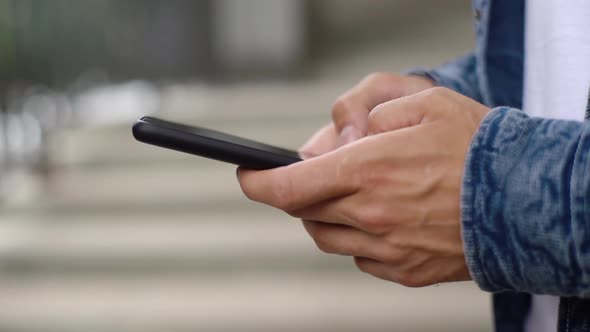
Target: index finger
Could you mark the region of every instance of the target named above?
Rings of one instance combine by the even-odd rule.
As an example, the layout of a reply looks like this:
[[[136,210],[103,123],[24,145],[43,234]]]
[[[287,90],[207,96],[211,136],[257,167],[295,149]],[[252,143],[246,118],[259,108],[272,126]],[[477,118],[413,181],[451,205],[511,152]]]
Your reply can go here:
[[[370,111],[376,106],[395,97],[390,86],[396,80],[391,74],[379,73],[374,73],[369,75],[351,89],[346,92],[337,99],[332,108],[332,119],[338,133],[342,133],[345,128],[349,127],[358,130],[352,135],[360,135],[360,137],[354,137],[353,141],[359,139],[367,134],[367,117]]]
[[[275,207],[288,212],[304,208],[326,200],[348,195],[356,191],[359,185],[350,156],[345,149],[340,149],[330,153],[283,167],[261,171],[249,170],[240,168],[238,172],[238,180],[243,191],[249,199]]]

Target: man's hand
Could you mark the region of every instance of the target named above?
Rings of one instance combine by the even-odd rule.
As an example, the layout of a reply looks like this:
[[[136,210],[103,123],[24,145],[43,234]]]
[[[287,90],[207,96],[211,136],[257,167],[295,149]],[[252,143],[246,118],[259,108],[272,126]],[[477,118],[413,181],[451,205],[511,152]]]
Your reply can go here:
[[[373,73],[364,78],[361,82],[338,98],[332,108],[332,122],[316,132],[300,150],[300,154],[305,158],[324,154],[341,146],[357,140],[367,135],[369,112],[375,107],[382,103],[422,91],[434,86],[433,82],[428,78],[417,76],[403,76],[387,73]]]
[[[265,171],[239,170],[239,183],[248,198],[283,210],[291,215],[305,220],[304,225],[320,249],[329,253],[354,256],[358,268],[377,277],[410,286],[423,286],[441,282],[470,279],[464,256],[460,227],[460,196],[464,161],[472,138],[489,109],[481,104],[445,88],[435,88],[379,105],[369,114],[368,129],[369,136],[326,154],[285,167]]]

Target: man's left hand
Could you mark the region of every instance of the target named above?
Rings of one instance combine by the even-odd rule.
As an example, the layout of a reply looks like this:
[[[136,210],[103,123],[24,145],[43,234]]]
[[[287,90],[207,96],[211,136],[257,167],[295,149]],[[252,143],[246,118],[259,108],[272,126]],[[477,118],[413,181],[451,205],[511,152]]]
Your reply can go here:
[[[263,171],[239,169],[240,186],[248,198],[280,209],[303,220],[306,229],[321,250],[330,253],[352,256],[359,269],[377,277],[413,287],[430,285],[436,283],[471,279],[465,261],[461,236],[460,195],[465,157],[472,138],[489,109],[473,100],[445,88],[433,88],[423,92],[379,105],[370,112],[367,137],[323,155],[284,167]]]

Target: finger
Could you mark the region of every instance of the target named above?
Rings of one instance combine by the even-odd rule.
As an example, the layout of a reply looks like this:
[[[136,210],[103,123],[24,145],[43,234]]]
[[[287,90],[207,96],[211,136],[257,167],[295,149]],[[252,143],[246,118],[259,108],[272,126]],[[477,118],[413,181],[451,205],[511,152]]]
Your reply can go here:
[[[354,195],[351,195],[343,197],[329,200],[301,209],[288,212],[293,216],[301,219],[318,221],[329,224],[342,225],[355,228],[369,234],[377,235],[382,234],[384,230],[379,227],[376,223],[368,222],[364,216],[369,214],[368,211],[372,208],[366,204],[359,203]]]
[[[298,150],[303,159],[307,159],[325,154],[335,149],[339,146],[338,142],[339,136],[337,132],[333,123],[330,123],[319,130]]]
[[[412,96],[409,97],[401,98],[379,105],[372,110],[368,117],[368,135],[374,135],[380,133],[414,126],[422,122],[424,113],[423,106]]]
[[[390,281],[409,287],[422,287],[430,285],[434,283],[444,281],[432,276],[428,274],[433,274],[436,276],[437,271],[432,270],[426,271],[405,271],[390,265],[379,262],[370,258],[357,256],[354,259],[356,266],[362,271],[381,279]]]
[[[448,89],[438,87],[429,89],[416,94],[386,102],[375,107],[370,113],[368,117],[368,134],[371,135],[418,125],[422,123],[431,121],[438,118],[441,109],[445,108],[452,98]]]
[[[337,99],[332,109],[332,118],[338,132],[343,135],[341,143],[345,144],[364,136],[367,134],[368,124],[367,117],[370,111],[376,106],[388,100],[398,97],[392,87],[398,81],[394,75],[382,73],[376,73],[368,76],[353,88]]]
[[[361,138],[367,134],[365,134],[366,130],[364,129],[360,130],[353,125],[349,125],[342,129],[340,133],[337,146],[342,146],[353,142]],[[362,120],[359,119],[357,123],[362,122],[362,127],[366,129],[367,123],[366,115],[364,115]]]
[[[439,259],[425,259],[418,267],[410,269],[399,268],[393,265],[381,263],[382,262],[366,257],[354,256],[355,265],[362,271],[378,278],[394,282],[409,287],[423,287],[442,282],[465,281],[471,279],[468,269],[464,262],[449,258]]]
[[[322,201],[344,196],[354,192],[360,186],[353,161],[347,154],[347,149],[336,151],[284,167],[262,171],[239,169],[238,178],[242,190],[249,199],[275,207],[288,212],[304,208],[308,206],[317,204]]]
[[[315,221],[303,220],[303,224],[306,230],[315,242],[319,249],[327,253],[351,256],[359,256],[372,257],[376,258],[377,254],[375,248],[378,247],[381,240],[374,236],[351,227],[340,225],[329,224]]]
[[[363,272],[370,274],[378,278],[389,281],[397,282],[398,278],[397,274],[394,269],[387,265],[377,260],[368,257],[356,256],[355,255],[354,260],[356,267]]]

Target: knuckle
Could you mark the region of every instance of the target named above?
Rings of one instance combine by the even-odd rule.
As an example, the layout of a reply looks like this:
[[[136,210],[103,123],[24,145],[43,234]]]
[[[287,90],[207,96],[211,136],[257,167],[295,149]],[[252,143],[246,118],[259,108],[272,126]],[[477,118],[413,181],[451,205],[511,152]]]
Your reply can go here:
[[[364,80],[362,81],[369,82],[382,82],[382,81],[390,79],[392,75],[386,72],[379,72],[375,71],[377,72],[372,72],[365,76]]]
[[[449,111],[456,111],[463,108],[462,107],[464,101],[464,97],[451,89],[445,88],[445,91],[439,95],[440,99],[438,102],[441,106],[441,108],[448,112]]]
[[[365,273],[369,273],[369,265],[367,260],[361,257],[354,257],[354,262],[356,266],[360,271]]]
[[[365,227],[371,231],[376,234],[381,234],[385,232],[387,230],[388,226],[388,218],[379,215],[375,215],[368,218],[364,221]]]
[[[368,118],[368,128],[369,132],[376,132],[380,131],[381,125],[383,123],[382,118],[385,113],[387,110],[387,103],[383,103],[383,104],[378,105],[372,109],[369,113]]]
[[[355,110],[355,106],[359,106],[355,102],[359,94],[365,94],[367,89],[373,89],[376,87],[380,87],[384,85],[390,85],[397,81],[398,76],[387,72],[373,72],[364,77],[356,86],[338,98],[336,100],[332,106],[332,117],[335,123],[345,122],[346,118]]]
[[[328,239],[325,233],[326,232],[318,232],[315,237],[313,237],[315,243],[319,250],[325,253],[332,254],[338,253],[336,249]]]
[[[334,248],[327,243],[321,241],[317,239],[315,241],[316,245],[320,251],[321,251],[328,254],[335,254],[336,252]]]
[[[312,238],[315,244],[320,251],[327,253],[335,253],[335,248],[329,240],[329,236],[325,227],[320,224],[316,222],[310,222],[306,224],[306,229],[308,233]]]
[[[384,212],[382,208],[371,207],[367,207],[362,211],[357,212],[358,215],[356,217],[361,226],[365,228],[373,233],[378,234],[384,233],[389,227],[390,221],[388,217]]]
[[[332,118],[335,123],[339,123],[342,120],[346,118],[353,108],[350,99],[346,94],[337,98],[332,107]]]
[[[397,265],[404,264],[408,262],[409,254],[407,250],[403,250],[395,249],[388,248],[385,252],[381,253],[380,257],[383,262],[387,264]]]
[[[383,103],[379,105],[375,106],[369,113],[368,117],[368,121],[369,125],[377,123],[379,118],[383,113],[385,108]]]
[[[434,95],[443,96],[449,96],[452,92],[452,90],[448,88],[440,86],[436,86],[429,89],[427,90]]]
[[[363,219],[365,216],[362,210],[363,209],[355,208],[347,208],[349,209],[344,208],[342,213],[343,217],[344,217],[357,224],[361,226],[363,225]]]
[[[395,276],[394,280],[395,282],[404,286],[414,288],[423,287],[429,285],[429,283],[425,281],[425,280],[415,273],[408,272],[404,271],[406,272],[401,272],[397,275]]]
[[[389,85],[394,84],[400,80],[400,76],[389,72],[372,72],[365,77],[362,82],[367,84],[371,86]]]
[[[434,87],[427,90],[422,93],[416,101],[420,107],[439,113],[455,109],[457,104],[456,93],[452,90],[447,87]],[[436,106],[434,110],[432,106]]]
[[[425,95],[426,99],[432,99],[436,100],[436,103],[442,103],[447,104],[451,100],[452,100],[455,93],[454,91],[448,88],[444,87],[436,86],[438,87],[434,87],[427,90]],[[426,102],[423,98],[422,101]]]

